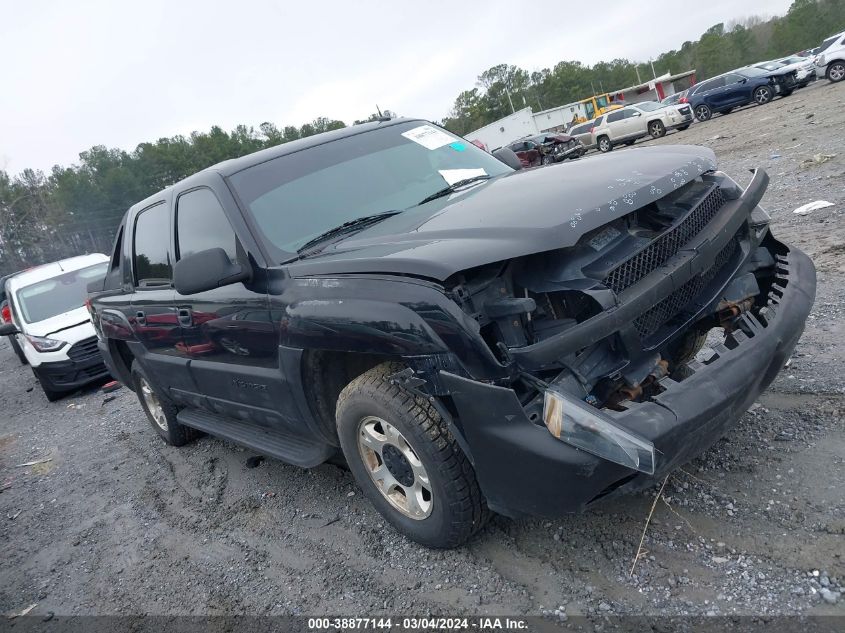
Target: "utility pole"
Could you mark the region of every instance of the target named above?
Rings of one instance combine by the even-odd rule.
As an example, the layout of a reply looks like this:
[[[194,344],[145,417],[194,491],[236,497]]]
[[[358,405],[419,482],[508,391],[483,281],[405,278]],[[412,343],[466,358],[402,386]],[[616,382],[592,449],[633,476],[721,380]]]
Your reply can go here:
[[[505,85],[505,90],[507,95],[510,106],[512,110],[512,113],[515,113],[515,109],[512,101],[509,89]]]
[[[635,71],[637,76],[637,80],[638,84],[642,84],[638,68],[638,65],[635,65]]]
[[[656,73],[653,65],[653,61],[650,59],[649,58],[649,63],[650,63],[653,75],[653,78],[656,79]]]

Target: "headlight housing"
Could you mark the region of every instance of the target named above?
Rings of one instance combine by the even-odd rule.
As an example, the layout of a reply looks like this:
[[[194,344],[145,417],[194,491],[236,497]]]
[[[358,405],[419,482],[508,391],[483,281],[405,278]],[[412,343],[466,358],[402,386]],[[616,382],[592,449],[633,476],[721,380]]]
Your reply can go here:
[[[25,335],[27,339],[37,352],[52,352],[57,351],[67,344],[65,341],[61,341],[48,338],[29,335]]]
[[[655,471],[655,449],[652,443],[618,426],[597,409],[554,390],[545,390],[543,418],[548,430],[553,436],[566,443],[609,461],[652,475]]]

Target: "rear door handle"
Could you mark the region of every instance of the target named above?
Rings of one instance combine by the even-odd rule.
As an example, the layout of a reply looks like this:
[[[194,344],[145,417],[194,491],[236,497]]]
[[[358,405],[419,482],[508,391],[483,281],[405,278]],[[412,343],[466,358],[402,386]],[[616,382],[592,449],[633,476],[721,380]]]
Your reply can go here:
[[[141,326],[146,326],[146,319],[145,312],[141,311],[137,311],[135,317],[137,323]]]
[[[177,312],[177,316],[179,324],[186,327],[190,327],[192,324],[192,311],[188,308],[179,308]]]

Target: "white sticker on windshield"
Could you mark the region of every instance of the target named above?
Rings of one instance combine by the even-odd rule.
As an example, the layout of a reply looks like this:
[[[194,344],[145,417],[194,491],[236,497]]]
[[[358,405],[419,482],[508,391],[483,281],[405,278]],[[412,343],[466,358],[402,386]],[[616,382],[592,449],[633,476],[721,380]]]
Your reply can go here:
[[[609,226],[594,236],[588,243],[594,250],[599,251],[613,241],[616,237],[620,235],[620,231],[610,226]]]
[[[430,151],[451,143],[457,140],[444,132],[430,125],[423,125],[402,133],[403,136],[425,147]]]
[[[439,172],[449,186],[450,186],[462,180],[479,176],[484,176],[488,173],[482,168],[468,168],[466,169],[459,169],[439,170]]]

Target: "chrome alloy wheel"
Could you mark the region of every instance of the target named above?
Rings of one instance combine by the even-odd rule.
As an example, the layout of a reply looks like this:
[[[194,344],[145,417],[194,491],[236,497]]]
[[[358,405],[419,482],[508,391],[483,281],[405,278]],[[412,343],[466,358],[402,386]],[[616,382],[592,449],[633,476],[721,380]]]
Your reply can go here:
[[[845,76],[845,65],[841,63],[835,63],[830,67],[828,74],[831,81],[837,82],[842,80]]]
[[[754,93],[754,98],[758,105],[762,105],[766,103],[771,99],[770,92],[762,87],[757,89]]]
[[[357,436],[359,452],[366,469],[377,488],[393,507],[409,518],[419,520],[427,518],[431,513],[433,506],[433,499],[429,477],[416,452],[399,430],[384,420],[374,416],[367,416],[359,422]]]
[[[156,425],[164,432],[168,432],[168,424],[161,404],[157,396],[150,385],[145,378],[140,378],[141,395],[152,418]]]

